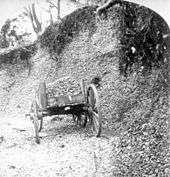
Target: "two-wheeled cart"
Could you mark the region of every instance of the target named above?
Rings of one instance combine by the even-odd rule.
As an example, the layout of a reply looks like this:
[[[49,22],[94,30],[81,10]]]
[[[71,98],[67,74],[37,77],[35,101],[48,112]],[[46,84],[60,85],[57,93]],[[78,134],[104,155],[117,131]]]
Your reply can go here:
[[[47,87],[45,82],[41,82],[39,85],[38,89],[35,93],[35,98],[33,101],[31,105],[31,109],[28,115],[33,122],[34,126],[35,133],[36,143],[40,143],[39,133],[42,129],[43,125],[43,119],[45,116],[60,115],[72,115],[73,117],[74,122],[82,127],[85,127],[88,121],[89,121],[92,127],[93,132],[95,136],[99,137],[101,133],[101,116],[99,108],[99,99],[98,92],[95,85],[91,84],[87,86],[86,87],[83,80],[80,84],[81,88],[81,92],[80,94],[70,95],[62,95],[55,97],[49,98],[47,91]]]

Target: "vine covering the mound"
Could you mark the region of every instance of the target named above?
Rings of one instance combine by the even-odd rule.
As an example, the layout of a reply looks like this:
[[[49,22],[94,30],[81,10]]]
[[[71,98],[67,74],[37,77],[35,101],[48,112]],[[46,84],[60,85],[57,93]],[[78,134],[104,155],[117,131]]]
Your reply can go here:
[[[62,52],[66,45],[68,45],[73,39],[75,37],[79,34],[79,32],[84,30],[84,31],[88,30],[90,35],[92,35],[95,31],[97,27],[96,25],[95,18],[95,14],[96,6],[88,6],[77,10],[63,18],[61,21],[62,22],[56,22],[54,25],[50,25],[45,31],[39,38],[40,44],[41,42],[41,47],[49,48],[48,49],[50,53],[57,53],[58,55]]]
[[[121,40],[122,48],[122,56],[120,60],[120,71],[125,75],[135,70],[142,70],[143,73],[149,72],[153,68],[159,68],[163,65],[167,66],[168,62],[166,57],[168,53],[167,44],[164,39],[164,35],[170,33],[168,26],[162,18],[157,14],[149,9],[145,7],[130,3],[125,2],[122,8],[122,14],[123,18],[122,25],[122,30],[123,36]]]
[[[2,64],[11,64],[13,65],[18,63],[18,61],[23,61],[27,63],[29,63],[30,58],[35,54],[37,50],[37,46],[36,43],[33,43],[33,44],[22,46],[10,49],[6,49],[2,52],[0,52],[0,68]]]

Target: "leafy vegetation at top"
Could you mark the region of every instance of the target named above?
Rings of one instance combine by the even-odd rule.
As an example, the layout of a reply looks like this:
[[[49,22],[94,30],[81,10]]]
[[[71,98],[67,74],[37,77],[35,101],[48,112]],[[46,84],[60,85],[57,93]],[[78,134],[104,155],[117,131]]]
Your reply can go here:
[[[168,26],[165,22],[159,15],[147,8],[132,3],[124,2],[122,9],[122,18],[123,16],[122,24],[122,28],[123,36],[121,40],[122,48],[122,56],[120,62],[120,71],[125,75],[135,70],[140,70],[144,73],[149,71],[153,68],[158,68],[165,64],[167,65],[168,44],[170,41],[165,39],[167,34],[170,33]]]
[[[75,11],[69,15],[62,19],[60,23],[55,23],[54,25],[50,25],[45,31],[39,38],[40,44],[41,42],[41,47],[44,47],[48,49],[50,53],[56,53],[59,55],[67,44],[69,44],[72,40],[72,39],[78,35],[80,31],[84,30],[84,31],[88,30],[90,35],[92,35],[97,27],[96,28],[95,18],[95,14],[96,6],[86,6],[88,7],[84,7]]]
[[[19,19],[15,18],[13,19],[7,19],[4,24],[1,28],[0,33],[0,48],[7,48],[11,46],[20,45],[26,43],[23,41],[25,41],[24,37],[27,37],[31,34],[26,32],[25,32],[21,34],[18,34],[17,30],[17,26],[15,25],[13,25],[13,21],[14,23]]]

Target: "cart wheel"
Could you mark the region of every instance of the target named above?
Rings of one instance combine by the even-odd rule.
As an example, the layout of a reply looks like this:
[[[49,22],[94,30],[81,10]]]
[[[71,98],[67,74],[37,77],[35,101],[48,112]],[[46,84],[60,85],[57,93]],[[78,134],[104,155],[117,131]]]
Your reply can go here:
[[[30,115],[32,115],[31,118],[33,122],[34,126],[35,133],[36,143],[39,144],[40,142],[39,136],[39,132],[41,124],[41,122],[39,125],[38,114],[38,106],[36,101],[34,100],[32,104],[31,109],[32,114]]]
[[[87,114],[88,113],[85,112],[81,113],[81,114],[78,118],[78,122],[79,126],[83,127],[84,128],[86,126],[87,122]]]
[[[88,103],[90,107],[89,108],[89,115],[90,121],[92,125],[93,131],[97,137],[99,137],[101,133],[101,114],[99,110],[99,98],[98,93],[96,87],[92,84],[91,83],[87,90],[87,103]]]
[[[42,129],[43,123],[43,117],[39,116],[38,111],[39,111],[37,102],[35,101],[33,101],[32,105],[31,108],[32,106],[31,111],[31,119],[33,122],[34,124],[34,119],[36,118],[34,118],[36,114],[37,119],[36,123],[37,121],[37,128],[39,133]],[[35,105],[36,103],[36,107]]]
[[[82,113],[81,115],[77,115],[73,114],[73,121],[76,122],[76,125],[80,125],[79,126],[84,128],[86,126],[87,122],[87,113]]]
[[[32,106],[31,104],[31,108],[30,115],[29,113],[30,118],[33,122],[34,124],[34,118],[33,118],[35,114],[37,117],[38,121],[38,132],[40,132],[42,128],[43,122],[43,118],[38,116],[38,110],[38,106],[36,102],[37,108],[35,106],[35,103],[33,103],[37,101],[33,101]],[[37,109],[37,111],[35,111],[36,109]],[[36,114],[34,113],[36,112]]]
[[[46,90],[46,86],[45,82],[41,82],[39,85],[38,90],[36,94],[37,100],[38,105],[40,109],[46,109],[47,105],[47,97]]]
[[[72,114],[73,118],[73,121],[76,122],[77,122],[77,116],[74,114]]]
[[[39,110],[43,110],[46,109],[47,105],[47,97],[46,90],[46,86],[45,82],[41,82],[39,85],[38,90],[39,91],[37,91],[35,96],[37,101],[38,107],[41,109]],[[40,114],[38,114],[38,118],[40,121],[39,127],[38,129],[39,133],[42,129],[43,123],[43,114],[42,116],[41,112],[37,112]]]

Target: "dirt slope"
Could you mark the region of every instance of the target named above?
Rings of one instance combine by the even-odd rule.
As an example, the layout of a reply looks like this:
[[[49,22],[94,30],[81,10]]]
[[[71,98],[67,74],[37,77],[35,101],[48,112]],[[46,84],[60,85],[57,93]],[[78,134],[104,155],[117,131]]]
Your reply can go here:
[[[8,87],[12,83],[11,79],[15,81],[15,83],[11,90],[6,92],[9,103],[6,108],[6,113],[1,116],[1,129],[0,133],[1,137],[0,148],[0,176],[6,177],[17,176],[83,176],[112,176],[112,172],[114,168],[112,158],[115,156],[112,154],[113,146],[115,152],[118,142],[118,138],[105,135],[103,130],[103,137],[98,139],[94,137],[89,126],[85,129],[78,127],[73,123],[72,118],[67,116],[61,117],[57,117],[57,121],[51,121],[52,118],[48,117],[47,116],[43,131],[40,136],[42,136],[41,144],[39,145],[35,144],[34,139],[33,127],[30,121],[23,116],[28,110],[34,94],[34,90],[40,81],[45,79],[49,86],[58,91],[57,94],[77,93],[80,89],[79,84],[80,78],[85,78],[88,84],[92,77],[99,73],[95,71],[96,61],[97,61],[96,54],[103,55],[104,51],[101,54],[100,50],[105,47],[107,52],[112,51],[117,44],[116,34],[113,39],[109,37],[113,34],[114,30],[107,31],[111,26],[104,21],[104,28],[100,29],[103,25],[99,23],[98,30],[95,36],[90,39],[88,31],[80,32],[78,36],[74,38],[70,45],[61,53],[60,58],[62,59],[62,63],[57,63],[44,49],[39,49],[35,56],[31,58],[30,62],[32,67],[28,77],[28,68],[17,73],[13,76],[9,75],[2,75],[1,79],[5,81],[6,78],[10,80]],[[61,78],[60,84],[50,84]],[[14,72],[18,66],[11,66],[11,67]],[[84,46],[84,53],[80,52]],[[104,73],[104,68],[99,69]],[[101,42],[103,46],[97,45]],[[75,59],[72,61],[70,56]],[[67,53],[64,51],[73,51]],[[76,74],[80,74],[78,78]],[[107,45],[109,41],[110,46]],[[79,52],[83,55],[81,57]],[[76,66],[74,71],[75,64]]]

